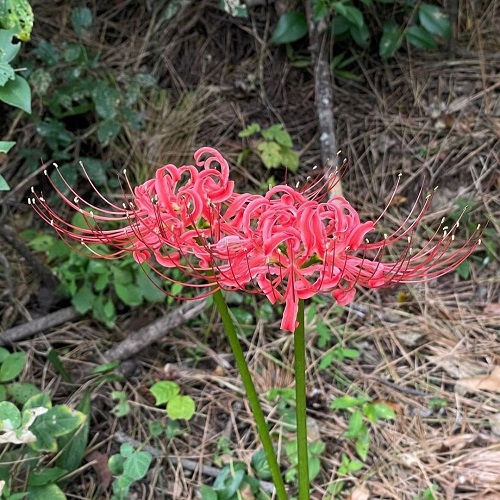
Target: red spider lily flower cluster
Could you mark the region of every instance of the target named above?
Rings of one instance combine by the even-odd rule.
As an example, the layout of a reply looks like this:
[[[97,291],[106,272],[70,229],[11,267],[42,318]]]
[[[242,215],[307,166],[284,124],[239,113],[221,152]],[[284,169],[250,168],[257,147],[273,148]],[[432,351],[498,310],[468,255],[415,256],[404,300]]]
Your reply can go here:
[[[116,258],[131,252],[138,264],[147,264],[163,278],[169,279],[158,267],[179,268],[189,277],[189,286],[220,288],[228,290],[244,290],[263,294],[273,303],[285,304],[281,328],[292,332],[296,329],[297,302],[319,293],[330,293],[342,306],[353,300],[357,285],[372,288],[385,287],[400,283],[412,283],[432,280],[454,269],[468,257],[479,243],[478,228],[460,248],[452,248],[459,221],[446,228],[443,219],[430,239],[418,250],[414,249],[415,232],[431,202],[431,195],[427,196],[420,211],[414,208],[397,230],[371,242],[367,238],[368,233],[374,231],[380,220],[361,222],[358,213],[343,196],[327,199],[318,180],[301,190],[285,185],[274,186],[264,195],[234,193],[234,184],[229,178],[229,166],[219,152],[211,148],[201,148],[194,154],[195,164],[179,167],[169,164],[159,169],[154,178],[132,189],[125,174],[127,187],[123,205],[119,206],[106,199],[88,179],[92,187],[107,207],[103,209],[85,201],[66,183],[72,196],[66,196],[53,184],[62,200],[85,217],[87,228],[77,227],[67,222],[52,210],[42,195],[35,195],[29,201],[35,211],[63,237],[81,242],[95,257]],[[92,250],[92,244],[107,244],[113,251],[100,256]],[[397,258],[392,258],[389,249],[399,242],[404,242]],[[105,229],[108,223],[118,224],[118,229]],[[204,279],[201,283],[192,277]]]

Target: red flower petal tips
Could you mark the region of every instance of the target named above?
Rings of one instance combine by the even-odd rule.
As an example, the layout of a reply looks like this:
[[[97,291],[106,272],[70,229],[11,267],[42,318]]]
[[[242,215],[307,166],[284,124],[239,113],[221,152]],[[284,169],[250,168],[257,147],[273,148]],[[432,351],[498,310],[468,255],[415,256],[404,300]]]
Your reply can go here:
[[[457,249],[454,242],[458,221],[448,228],[442,219],[437,230],[419,250],[414,248],[415,232],[430,206],[432,195],[426,198],[422,209],[411,219],[412,212],[396,231],[370,243],[366,235],[376,229],[379,221],[361,222],[356,211],[343,196],[325,200],[317,180],[308,188],[300,190],[284,185],[272,187],[264,196],[234,192],[234,182],[229,180],[229,166],[219,152],[211,148],[201,148],[194,154],[195,164],[178,167],[167,165],[159,169],[154,178],[133,189],[126,178],[128,192],[121,207],[109,201],[90,183],[97,195],[108,206],[101,208],[83,200],[67,185],[73,198],[66,196],[53,184],[60,197],[71,207],[82,214],[87,224],[86,228],[75,227],[56,214],[42,195],[35,195],[29,201],[35,211],[63,237],[79,241],[89,249],[93,257],[116,258],[131,252],[136,262],[148,264],[165,279],[158,266],[180,268],[188,277],[204,279],[205,284],[195,283],[190,286],[214,285],[227,290],[244,290],[265,295],[273,304],[277,302],[285,305],[281,327],[291,332],[295,331],[298,301],[320,293],[329,293],[343,306],[354,299],[356,284],[368,288],[386,287],[399,283],[412,283],[433,280],[453,270],[469,256],[480,242],[479,228]],[[104,243],[113,249],[112,253],[101,256],[92,251],[91,244]],[[392,258],[390,249],[404,242],[397,258]],[[118,229],[104,229],[106,224],[119,225]]]

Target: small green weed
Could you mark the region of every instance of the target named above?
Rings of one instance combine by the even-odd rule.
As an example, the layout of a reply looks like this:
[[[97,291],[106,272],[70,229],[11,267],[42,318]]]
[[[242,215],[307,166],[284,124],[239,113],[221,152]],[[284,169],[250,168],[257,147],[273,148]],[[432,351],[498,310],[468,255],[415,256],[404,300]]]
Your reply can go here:
[[[70,297],[72,304],[79,313],[84,314],[91,311],[95,319],[110,328],[114,326],[117,316],[116,304],[122,304],[129,307],[139,306],[146,302],[154,303],[166,300],[160,279],[149,269],[142,269],[129,255],[120,260],[99,260],[91,259],[72,250],[63,240],[46,233],[40,233],[32,229],[28,229],[22,233],[29,246],[36,251],[45,253],[49,264],[54,270],[60,281],[60,293],[64,296]],[[71,222],[76,226],[85,227],[81,215],[77,213]],[[103,255],[109,253],[109,249],[103,245],[95,245],[93,250]],[[172,294],[178,293],[178,286],[174,284],[171,289]]]
[[[269,169],[284,167],[294,172],[298,169],[299,163],[299,156],[297,152],[293,151],[293,143],[290,134],[285,130],[281,124],[275,124],[266,129],[262,129],[258,123],[252,123],[237,135],[245,139],[258,133],[259,137],[250,143],[250,147],[242,151],[239,155],[237,161],[238,165],[242,165],[246,157],[252,153],[258,155],[264,165]]]
[[[166,405],[166,412],[169,419],[174,420],[184,419],[185,420],[189,420],[193,417],[195,410],[195,405],[194,401],[190,396],[180,395],[180,387],[175,381],[159,381],[152,385],[150,390],[156,400],[156,405]]]
[[[111,456],[108,462],[108,466],[111,472],[116,478],[113,483],[113,500],[128,500],[130,487],[133,483],[142,479],[146,476],[152,461],[152,455],[148,452],[135,450],[132,445],[125,443],[120,446],[120,453]]]
[[[362,0],[363,5],[358,7],[353,0],[317,0],[313,2],[315,20],[329,23],[330,34],[335,37],[336,44],[345,40],[352,40],[362,49],[368,48],[370,40],[374,33],[378,31],[378,25],[369,23],[365,20],[375,17],[383,25],[383,30],[379,40],[379,54],[383,61],[393,56],[406,41],[417,49],[428,50],[436,49],[440,39],[448,39],[451,35],[451,24],[449,18],[443,9],[437,6],[423,2],[418,4],[413,0]],[[289,44],[305,37],[308,32],[306,15],[302,12],[294,10],[284,13],[280,18],[273,32],[271,40],[278,44]],[[393,20],[397,11],[399,19],[404,19],[403,23],[398,24]],[[347,73],[346,77],[351,78],[353,75]]]
[[[257,500],[269,500],[270,496],[263,492],[260,488],[259,479],[248,473],[246,464],[239,462],[233,462],[223,467],[217,476],[212,486],[204,485],[200,486],[200,492],[202,500],[240,500],[246,498],[251,498]],[[253,455],[252,462],[253,467],[257,476],[263,479],[269,478],[266,459],[262,451],[258,451]]]
[[[90,405],[90,398],[86,394],[75,411],[63,404],[53,405],[49,395],[39,390],[34,384],[14,381],[24,369],[26,364],[26,356],[23,352],[11,353],[0,346],[0,443],[5,446],[0,464],[0,480],[5,482],[0,494],[0,498],[14,500],[26,497],[33,498],[65,498],[60,486],[64,484],[64,478],[79,467],[83,458],[88,441]]]

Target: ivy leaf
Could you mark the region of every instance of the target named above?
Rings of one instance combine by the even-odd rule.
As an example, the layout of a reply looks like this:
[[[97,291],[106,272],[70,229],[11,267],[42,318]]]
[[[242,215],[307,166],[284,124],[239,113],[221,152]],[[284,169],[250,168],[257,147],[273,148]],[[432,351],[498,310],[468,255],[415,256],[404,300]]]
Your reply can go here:
[[[136,451],[127,457],[123,465],[123,475],[135,481],[142,479],[146,474],[148,470],[152,460],[152,456],[150,453],[142,451]]]
[[[272,35],[271,40],[273,43],[280,44],[292,43],[300,39],[306,35],[308,30],[307,27],[307,23],[304,13],[297,11],[290,11],[282,15],[279,20]]]

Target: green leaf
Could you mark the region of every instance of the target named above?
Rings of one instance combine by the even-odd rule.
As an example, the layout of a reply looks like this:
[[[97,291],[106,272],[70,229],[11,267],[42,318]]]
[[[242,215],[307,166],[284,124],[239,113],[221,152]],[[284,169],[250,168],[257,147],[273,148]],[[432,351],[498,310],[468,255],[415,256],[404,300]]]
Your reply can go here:
[[[220,499],[229,500],[238,490],[245,476],[245,470],[240,469],[235,471],[231,466],[227,465],[221,470],[212,486],[218,491],[218,495]]]
[[[205,485],[201,485],[199,491],[201,495],[201,500],[219,500],[219,497],[215,489],[209,486]]]
[[[12,31],[20,40],[25,42],[30,40],[30,37],[33,26],[34,17],[31,6],[28,0],[3,0],[0,6],[0,25]]]
[[[190,396],[186,396],[176,395],[172,399],[168,401],[166,409],[168,417],[173,420],[183,419],[190,420],[194,414],[195,410],[195,405],[194,401]]]
[[[98,125],[97,136],[100,143],[104,146],[106,146],[116,138],[121,129],[121,125],[119,122],[112,120],[105,120]]]
[[[234,17],[248,18],[248,10],[243,0],[220,0],[220,8],[225,12]]]
[[[135,481],[142,479],[147,473],[149,469],[152,460],[152,456],[150,453],[142,451],[136,451],[130,456],[126,459],[123,465],[123,475],[128,477]]]
[[[156,405],[160,405],[166,403],[179,393],[180,389],[178,383],[171,381],[161,381],[155,383],[150,389],[151,393],[155,396],[156,400]]]
[[[321,462],[319,458],[315,457],[309,457],[308,462],[309,481],[313,481],[317,476],[321,470]]]
[[[11,353],[5,348],[1,347],[0,348],[0,363],[1,363],[10,356]]]
[[[384,23],[383,34],[380,40],[379,53],[382,59],[386,60],[394,55],[397,50],[398,50],[402,43],[403,35],[400,29],[394,22],[391,21]]]
[[[12,80],[8,80],[4,85],[0,87],[0,100],[12,106],[17,107],[30,114],[31,112],[31,91],[29,85],[25,79],[16,74]]]
[[[77,312],[81,314],[84,314],[91,310],[94,304],[95,299],[95,295],[91,288],[89,284],[84,284],[77,292],[73,297],[71,301]]]
[[[335,399],[331,404],[331,408],[335,410],[352,408],[358,406],[363,403],[366,399],[356,398],[347,395]]]
[[[85,170],[92,181],[96,186],[106,186],[107,182],[107,173],[111,166],[111,162],[103,162],[99,160],[93,158],[87,157],[81,157],[80,160],[82,163]]]
[[[94,101],[96,113],[100,117],[107,120],[113,119],[117,114],[117,109],[120,103],[120,96],[117,90],[103,81],[98,81],[92,90],[92,97]]]
[[[14,69],[12,68],[10,64],[0,61],[0,87],[5,85],[6,82],[14,79],[15,75]]]
[[[0,153],[8,153],[11,149],[16,143],[13,141],[0,141]]]
[[[281,164],[281,149],[280,145],[275,142],[264,141],[257,146],[257,148],[260,157],[266,168],[270,169],[279,167]]]
[[[57,150],[68,147],[74,140],[73,134],[66,129],[63,123],[57,120],[50,118],[39,123],[36,127],[37,133],[46,138],[49,146],[52,150]]]
[[[29,82],[35,91],[42,96],[46,95],[53,81],[51,73],[43,68],[38,68],[30,74],[29,78]]]
[[[43,451],[56,452],[58,449],[56,438],[72,432],[85,422],[86,417],[83,413],[73,410],[65,405],[56,405],[47,412],[36,419],[30,429],[38,440],[30,445],[37,451]]]
[[[366,426],[362,426],[358,435],[355,445],[356,451],[359,457],[364,461],[366,461],[370,445],[370,431]]]
[[[123,472],[123,466],[125,461],[125,457],[119,454],[114,454],[116,455],[112,455],[108,461],[108,467],[111,473],[116,476],[120,476]]]
[[[120,447],[120,454],[125,458],[132,456],[132,455],[135,451],[133,447],[130,443],[123,443]]]
[[[87,28],[91,27],[92,23],[92,13],[88,7],[83,7],[81,8],[73,8],[71,12],[71,20],[73,28],[76,34],[80,36],[84,33]]]
[[[39,470],[31,470],[28,479],[28,486],[42,486],[51,483],[55,482],[67,473],[67,471],[58,467],[53,467],[51,468],[43,468]]]
[[[290,134],[286,131],[284,129],[282,124],[275,124],[267,129],[262,131],[262,135],[266,140],[273,141],[273,140],[282,146],[289,148],[293,146],[292,140]]]
[[[32,397],[42,392],[34,384],[22,382],[12,382],[14,383],[7,384],[6,387],[7,392],[11,398],[19,404],[23,405]]]
[[[126,393],[122,391],[112,391],[111,396],[113,400],[117,401],[117,404],[111,409],[111,413],[112,413],[118,418],[125,416],[130,412],[130,406],[128,402]]]
[[[280,17],[272,35],[271,40],[273,43],[280,44],[292,43],[302,38],[306,35],[308,30],[307,23],[304,13],[297,11],[288,11]]]
[[[357,45],[361,48],[367,48],[369,44],[370,38],[370,33],[365,23],[360,27],[355,25],[351,25],[349,29],[350,30],[350,34]]]
[[[347,19],[346,10],[346,6],[342,1],[332,2],[331,6],[336,12],[342,16]]]
[[[143,297],[149,302],[163,302],[167,296],[162,291],[161,286],[161,282],[158,278],[147,271],[138,270],[136,277],[136,283]],[[158,284],[156,287],[154,283]]]
[[[2,363],[0,367],[0,382],[6,382],[11,380],[15,378],[20,375],[24,368],[26,364],[26,357],[25,353],[20,352],[16,353],[13,353],[6,357]]]
[[[42,407],[50,409],[52,405],[51,399],[49,394],[40,392],[41,393],[36,394],[29,399],[23,406],[23,411],[27,409],[32,409]]]
[[[333,36],[338,37],[347,33],[354,26],[347,21],[345,17],[341,16],[335,16],[333,20],[331,21],[330,26],[330,31]]]
[[[52,364],[56,370],[61,376],[64,381],[71,383],[72,381],[71,377],[65,368],[59,357],[58,353],[53,348],[47,353],[47,358]]]
[[[350,417],[347,431],[345,432],[345,436],[351,439],[356,439],[364,427],[366,427],[363,423],[363,416],[360,410],[356,410]]]
[[[357,8],[351,5],[344,5],[344,12],[342,15],[351,23],[355,26],[360,29],[365,25],[365,23],[362,12]]]
[[[71,472],[76,470],[82,463],[88,442],[90,427],[90,392],[86,391],[82,399],[76,408],[80,412],[85,416],[85,420],[83,424],[74,431],[67,434],[59,438],[59,447],[61,451],[58,456],[56,461],[56,465]]]
[[[99,374],[108,373],[114,370],[118,367],[120,363],[117,361],[113,361],[111,362],[99,365],[92,369],[91,374]]]
[[[245,138],[250,136],[256,133],[261,131],[261,126],[257,123],[252,123],[243,130],[238,134],[238,137],[243,138]]]
[[[158,437],[159,436],[164,432],[165,428],[164,424],[161,421],[157,420],[153,420],[155,421],[150,421],[148,422],[148,426],[149,434],[154,437]]]
[[[131,284],[123,284],[119,282],[115,282],[114,287],[117,295],[123,303],[131,307],[137,306],[141,305],[143,301],[143,297],[141,291],[137,285]]]
[[[21,413],[17,407],[13,403],[5,401],[1,401],[0,404],[0,430],[6,431],[18,429],[21,425],[22,421]]]
[[[437,43],[434,37],[426,30],[420,26],[414,26],[409,27],[406,31],[406,37],[409,42],[414,46],[420,49],[437,49]]]
[[[297,172],[299,165],[299,156],[294,150],[282,148],[281,151],[281,164],[289,170],[293,172]]]
[[[396,418],[396,414],[394,410],[389,406],[387,404],[381,403],[374,403],[373,405],[376,417],[379,419],[394,419]]]
[[[43,486],[34,486],[30,487],[28,494],[28,500],[66,500],[66,497],[62,490],[55,484],[50,484]]]
[[[456,271],[460,278],[467,280],[470,276],[470,261],[466,260],[460,264],[456,269]]]
[[[442,9],[436,6],[425,3],[422,3],[418,10],[418,14],[419,20],[423,28],[428,31],[428,32],[443,38],[449,38],[451,35],[451,24],[449,18]]]
[[[11,62],[15,58],[19,51],[21,47],[21,43],[13,43],[13,38],[15,34],[14,30],[0,30],[0,62],[7,63]]]
[[[243,308],[239,307],[230,308],[231,313],[236,321],[237,324],[242,325],[251,325],[255,323],[254,317],[252,313]]]
[[[258,449],[253,455],[251,460],[251,464],[254,469],[256,474],[260,479],[267,480],[271,478],[272,476],[268,462],[266,456],[264,449]]]
[[[6,401],[7,397],[7,391],[5,386],[0,384],[0,402],[5,401]]]

